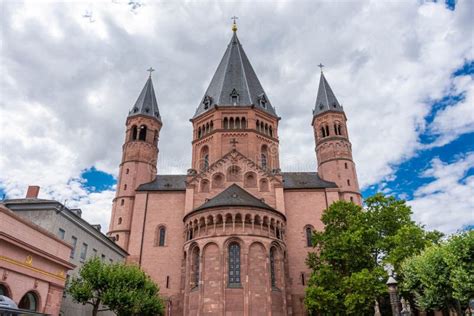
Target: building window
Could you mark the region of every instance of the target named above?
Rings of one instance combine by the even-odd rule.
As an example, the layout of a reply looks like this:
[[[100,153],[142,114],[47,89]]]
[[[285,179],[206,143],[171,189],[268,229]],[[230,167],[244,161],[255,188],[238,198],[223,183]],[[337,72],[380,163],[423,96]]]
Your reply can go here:
[[[260,191],[264,192],[268,192],[269,190],[269,185],[267,180],[265,179],[261,179],[260,182]]]
[[[160,227],[158,231],[158,246],[162,247],[165,246],[166,228],[164,227]]]
[[[239,101],[239,95],[236,90],[237,89],[233,89],[233,90],[230,95],[231,99],[231,104],[236,106]]]
[[[261,165],[263,169],[267,169],[268,149],[269,148],[265,145],[263,145],[261,149]]]
[[[65,234],[65,230],[61,228],[59,228],[58,233],[58,237],[63,240],[64,240]]]
[[[126,174],[129,174],[129,168],[126,169]]]
[[[101,256],[101,260],[104,261],[105,261],[106,257],[103,253]]]
[[[208,180],[205,179],[201,181],[201,192],[208,193],[210,188],[210,184]]]
[[[313,246],[312,241],[312,228],[308,226],[308,228],[307,226],[305,230],[306,236],[306,241],[307,247],[311,247]]]
[[[351,203],[352,202],[354,202],[354,200],[352,196],[350,198]]]
[[[229,124],[227,116],[226,118],[225,116],[223,124],[224,128],[224,129],[228,129],[229,128]]]
[[[116,234],[115,239],[115,241],[119,241],[119,236],[120,235]]]
[[[275,248],[272,247],[270,251],[270,268],[271,280],[271,284],[272,288],[274,288],[276,287],[276,283],[275,266]]]
[[[348,162],[344,163],[345,169],[348,169],[348,164],[346,163]]]
[[[200,162],[201,167],[201,171],[207,171],[209,167],[209,148],[208,146],[204,146],[201,150],[201,164]]]
[[[347,185],[350,186],[351,184],[350,185],[350,181],[351,180],[347,179]]]
[[[192,284],[191,288],[197,288],[199,285],[199,280],[200,274],[199,276],[200,260],[200,256],[199,249],[200,248],[196,247],[193,249],[192,262]]]
[[[145,125],[141,125],[143,126],[140,126],[140,129],[138,139],[142,141],[145,141],[146,140],[147,128]]]
[[[124,204],[124,199],[123,200],[122,198],[120,203],[122,207]]]
[[[84,261],[86,258],[88,246],[86,243],[83,243],[82,246],[80,256],[81,261]]]
[[[8,290],[7,287],[1,284],[0,285],[0,295],[10,297],[11,295]]]
[[[169,285],[170,281],[170,277],[168,275],[166,278],[166,288],[170,288]]]
[[[301,276],[301,283],[304,287],[305,285],[305,275],[302,271]]]
[[[33,292],[29,291],[31,292],[27,292],[21,299],[19,305],[18,303],[18,308],[27,310],[32,311],[37,311],[38,305],[38,299],[37,295]]]
[[[122,217],[119,217],[118,219],[118,223],[119,225],[122,224]]]
[[[97,249],[93,248],[93,257],[97,257]]]
[[[230,287],[235,286],[240,286],[241,282],[240,275],[240,246],[239,244],[234,242],[229,245],[229,252],[228,269],[229,285]]]
[[[127,190],[127,184],[124,184],[124,190]]]
[[[129,140],[133,141],[137,139],[137,137],[138,131],[137,126],[133,126],[132,129],[131,139]]]
[[[72,236],[71,239],[71,243],[73,248],[72,248],[70,257],[73,258],[74,258],[75,254],[76,247],[77,243],[77,238],[74,236]]]
[[[113,259],[110,258],[109,261],[110,265],[111,264],[113,263]]]

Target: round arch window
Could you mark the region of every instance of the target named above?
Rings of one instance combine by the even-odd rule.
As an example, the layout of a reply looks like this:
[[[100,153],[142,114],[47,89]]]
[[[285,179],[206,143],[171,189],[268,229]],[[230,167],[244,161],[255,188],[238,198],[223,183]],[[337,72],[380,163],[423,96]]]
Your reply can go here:
[[[33,311],[37,311],[38,303],[38,299],[36,294],[32,292],[27,292],[22,298],[18,306],[21,310],[22,309]]]
[[[1,284],[0,285],[0,295],[10,297],[10,294],[7,287],[5,285]]]

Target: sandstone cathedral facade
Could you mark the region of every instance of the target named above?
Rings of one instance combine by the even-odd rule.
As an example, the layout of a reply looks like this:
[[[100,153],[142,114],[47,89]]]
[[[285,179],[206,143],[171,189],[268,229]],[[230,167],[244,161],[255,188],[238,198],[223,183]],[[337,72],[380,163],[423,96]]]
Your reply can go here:
[[[151,74],[127,118],[125,139],[108,234],[130,254],[126,261],[140,265],[160,287],[160,292],[166,299],[166,315],[304,315],[304,290],[310,271],[305,263],[308,251],[312,251],[310,235],[312,231],[324,229],[320,219],[322,212],[335,200],[348,200],[361,205],[361,197],[344,112],[322,72],[313,113],[307,119],[312,122],[318,166],[317,172],[285,172],[280,169],[278,127],[280,119],[260,83],[239,41],[234,23],[232,38],[210,83],[191,120],[193,126],[191,167],[185,175],[157,175],[158,142],[161,126],[166,119],[160,116]]]

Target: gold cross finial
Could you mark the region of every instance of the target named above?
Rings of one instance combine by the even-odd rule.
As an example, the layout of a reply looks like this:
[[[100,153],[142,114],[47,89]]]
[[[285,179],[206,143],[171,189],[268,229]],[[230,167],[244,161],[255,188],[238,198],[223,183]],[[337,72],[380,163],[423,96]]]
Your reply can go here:
[[[151,67],[148,69],[146,70],[150,73],[149,76],[151,77],[152,72],[156,70]]]
[[[233,19],[232,31],[235,32],[237,31],[236,19],[237,21],[238,17],[236,16],[231,17],[232,21]]]

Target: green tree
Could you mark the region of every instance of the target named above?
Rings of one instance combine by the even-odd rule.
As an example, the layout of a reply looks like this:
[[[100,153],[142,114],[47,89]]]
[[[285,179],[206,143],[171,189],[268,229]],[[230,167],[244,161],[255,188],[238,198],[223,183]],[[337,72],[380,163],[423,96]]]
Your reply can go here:
[[[67,289],[68,293],[73,297],[74,301],[79,303],[92,305],[93,309],[92,315],[96,316],[101,305],[105,305],[119,316],[132,315],[162,315],[164,308],[163,302],[159,295],[159,288],[139,267],[132,265],[127,265],[122,263],[106,264],[98,258],[93,258],[84,264],[79,273],[79,277],[73,277]]]
[[[402,263],[401,272],[403,279],[401,283],[401,288],[406,291],[414,294],[416,304],[422,309],[426,311],[431,310],[440,310],[446,308],[456,310],[459,315],[468,305],[469,299],[474,297],[474,231],[471,231],[452,236],[446,241],[428,248],[421,253],[407,259]]]
[[[419,252],[424,248],[440,238],[441,233],[428,233],[410,219],[412,213],[410,207],[404,201],[378,194],[365,200],[366,209],[349,202],[341,201],[333,203],[322,215],[321,219],[325,226],[324,231],[313,233],[313,244],[317,251],[308,255],[307,263],[312,270],[312,274],[306,292],[305,303],[307,308],[310,312],[325,315],[373,315],[373,308],[375,300],[387,294],[387,289],[385,283],[388,278],[383,266],[391,264],[397,272],[403,260],[408,257]]]

